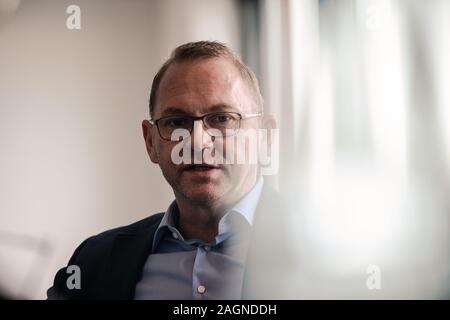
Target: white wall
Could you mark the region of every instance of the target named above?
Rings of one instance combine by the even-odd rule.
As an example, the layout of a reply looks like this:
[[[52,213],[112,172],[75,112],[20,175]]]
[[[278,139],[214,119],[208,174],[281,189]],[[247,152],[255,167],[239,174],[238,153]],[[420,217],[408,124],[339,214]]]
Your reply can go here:
[[[153,1],[135,0],[98,0],[94,1],[80,0],[30,0],[22,1],[16,12],[5,10],[0,18],[0,110],[0,288],[12,295],[27,298],[43,298],[58,268],[66,264],[75,247],[87,237],[113,227],[128,224],[157,212],[164,211],[172,197],[172,193],[156,166],[150,163],[146,153],[140,125],[147,113],[149,91],[154,74],[173,48],[181,43],[203,39],[221,40],[240,52],[239,9],[237,2],[228,0]],[[66,9],[71,3],[81,6],[81,30],[67,30],[66,25]]]

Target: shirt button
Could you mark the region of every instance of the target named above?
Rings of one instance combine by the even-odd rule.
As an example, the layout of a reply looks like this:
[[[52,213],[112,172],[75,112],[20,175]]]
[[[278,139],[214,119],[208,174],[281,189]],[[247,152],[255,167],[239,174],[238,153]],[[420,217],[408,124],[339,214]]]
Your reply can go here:
[[[201,294],[203,294],[206,290],[205,286],[201,285],[200,284],[197,288],[197,292]]]
[[[173,231],[172,236],[174,239],[178,239],[178,235],[175,231],[174,233]]]
[[[210,251],[211,249],[211,247],[207,245],[205,245],[204,248],[205,251]]]

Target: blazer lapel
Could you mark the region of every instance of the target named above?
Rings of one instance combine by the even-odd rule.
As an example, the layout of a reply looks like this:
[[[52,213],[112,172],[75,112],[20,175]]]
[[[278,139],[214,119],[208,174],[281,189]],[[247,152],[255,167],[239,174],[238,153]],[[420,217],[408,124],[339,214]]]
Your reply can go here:
[[[116,238],[112,247],[109,261],[107,263],[103,286],[105,290],[102,296],[109,299],[133,299],[135,287],[141,276],[142,270],[146,260],[151,252],[154,234],[159,224],[160,218],[157,222],[146,228],[142,228],[135,233],[129,233],[119,234]]]

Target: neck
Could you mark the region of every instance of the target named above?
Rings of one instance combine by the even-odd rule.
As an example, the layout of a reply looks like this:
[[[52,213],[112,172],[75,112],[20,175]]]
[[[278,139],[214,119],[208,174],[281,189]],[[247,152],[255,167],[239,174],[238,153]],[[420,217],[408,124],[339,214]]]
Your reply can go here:
[[[238,196],[233,197],[233,199],[222,199],[209,203],[194,203],[182,195],[176,192],[175,195],[180,214],[178,227],[184,238],[191,239],[199,239],[209,243],[213,242],[218,233],[218,228],[221,218],[246,194],[252,189],[255,183],[252,184],[250,188]]]
[[[206,204],[194,204],[182,196],[176,196],[176,199],[180,213],[179,222],[179,228],[184,238],[191,239],[193,238],[202,240],[208,243],[213,242],[218,232],[218,225],[220,220],[228,210],[229,206],[218,206]]]

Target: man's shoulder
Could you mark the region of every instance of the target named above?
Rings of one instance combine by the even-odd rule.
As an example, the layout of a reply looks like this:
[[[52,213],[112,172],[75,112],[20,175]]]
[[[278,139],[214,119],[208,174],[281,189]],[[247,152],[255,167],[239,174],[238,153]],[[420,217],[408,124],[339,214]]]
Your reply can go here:
[[[159,225],[160,222],[164,214],[162,211],[161,213],[157,213],[140,220],[124,226],[118,227],[104,231],[85,240],[91,242],[109,242],[115,238],[120,235],[130,235],[137,234],[142,232],[146,232],[155,226]]]
[[[110,229],[93,236],[95,238],[100,238],[98,239],[112,237],[119,234],[132,234],[140,232],[156,224],[159,224],[164,214],[162,211],[161,213],[157,213],[149,216],[145,218],[127,225]]]
[[[156,229],[160,222],[164,213],[159,213],[152,215],[131,224],[111,229],[92,236],[84,240],[77,248],[71,258],[69,264],[74,263],[81,263],[88,260],[90,263],[94,263],[98,260],[104,259],[112,247],[116,239],[123,236],[143,235],[141,234],[151,233],[152,229]]]
[[[68,265],[77,265],[83,273],[83,277],[81,279],[83,290],[68,290],[66,284],[68,275],[67,267],[61,268],[55,276],[54,283],[47,293],[49,299],[68,299],[73,298],[78,299],[82,298],[107,296],[114,293],[103,292],[102,289],[112,279],[108,278],[102,279],[101,275],[108,274],[104,272],[110,267],[109,264],[112,263],[111,256],[120,241],[115,242],[122,237],[134,239],[138,241],[136,250],[145,247],[145,242],[151,241],[152,231],[156,229],[163,217],[163,213],[158,213],[128,225],[108,230],[88,238],[81,243],[76,249],[69,261]],[[126,257],[129,249],[120,248],[114,253],[121,257]],[[126,260],[125,258],[120,260]]]

